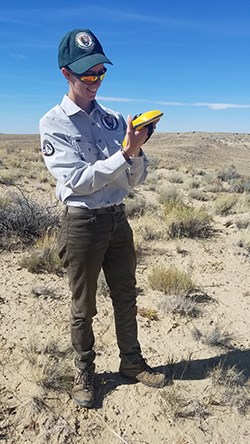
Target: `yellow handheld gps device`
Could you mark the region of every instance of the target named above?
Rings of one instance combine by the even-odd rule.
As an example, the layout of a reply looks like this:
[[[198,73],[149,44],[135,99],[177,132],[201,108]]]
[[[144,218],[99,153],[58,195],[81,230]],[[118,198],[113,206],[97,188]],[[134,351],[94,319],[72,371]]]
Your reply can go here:
[[[161,111],[157,110],[151,110],[139,115],[134,117],[132,123],[134,129],[139,130],[146,126],[159,120],[163,115],[163,114]]]
[[[156,110],[151,110],[139,115],[136,115],[132,120],[132,124],[134,129],[138,131],[140,131],[143,127],[147,126],[148,128],[148,138],[145,140],[147,141],[151,136],[153,134],[154,126],[153,124],[159,120],[163,115],[162,111]],[[123,142],[122,146],[125,147],[126,143],[126,137]]]

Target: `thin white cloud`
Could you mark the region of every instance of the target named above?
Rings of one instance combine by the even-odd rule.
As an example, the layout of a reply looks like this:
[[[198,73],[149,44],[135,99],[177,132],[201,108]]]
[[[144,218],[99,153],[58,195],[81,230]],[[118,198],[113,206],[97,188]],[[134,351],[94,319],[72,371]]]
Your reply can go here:
[[[135,102],[148,103],[161,105],[170,106],[192,106],[192,104],[182,102],[162,101],[152,101],[144,99],[139,99],[115,97],[107,97],[97,96],[98,100],[108,101],[113,102]]]
[[[103,97],[99,96],[97,100],[101,100],[109,102],[140,102],[165,106],[191,107],[206,107],[212,110],[216,110],[237,109],[243,109],[250,108],[250,104],[243,104],[221,103],[200,102],[190,103],[186,102],[164,101],[151,101],[143,99],[124,98],[116,97]]]
[[[194,103],[193,106],[204,106],[209,108],[213,110],[218,110],[235,109],[239,109],[250,108],[250,104],[240,104],[222,103],[216,103],[196,102],[198,103]]]

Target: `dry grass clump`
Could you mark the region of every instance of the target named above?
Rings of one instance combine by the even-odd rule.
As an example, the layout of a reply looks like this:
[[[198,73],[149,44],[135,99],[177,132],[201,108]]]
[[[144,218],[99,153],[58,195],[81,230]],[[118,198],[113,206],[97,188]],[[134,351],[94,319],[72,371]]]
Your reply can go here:
[[[168,234],[170,238],[178,238],[182,237],[193,238],[203,238],[210,237],[212,232],[212,224],[211,226],[212,218],[203,207],[198,209],[187,205],[182,202],[170,202],[164,205],[164,219],[168,227]]]
[[[34,247],[27,256],[20,260],[20,267],[27,268],[29,272],[34,273],[42,273],[44,272],[61,274],[62,270],[62,264],[60,259],[58,255],[57,238],[55,234],[50,235],[46,233],[44,237],[37,241]]]
[[[169,419],[173,423],[182,418],[197,420],[201,423],[202,420],[206,420],[209,415],[214,414],[214,406],[226,407],[237,412],[239,415],[246,415],[249,410],[250,402],[249,393],[245,384],[247,379],[243,371],[239,371],[235,365],[234,366],[225,368],[223,364],[219,362],[219,365],[209,372],[210,383],[206,387],[200,399],[189,395],[186,390],[176,384],[161,391],[161,396],[163,401],[162,406],[163,412]]]
[[[241,247],[242,252],[245,256],[249,257],[250,253],[250,229],[248,229],[243,233],[241,233],[236,243],[236,244],[240,249]]]
[[[228,407],[232,410],[236,410],[237,413],[241,415],[246,415],[249,410],[250,402],[249,392],[245,385],[247,378],[243,371],[237,369],[236,365],[230,366],[226,368],[223,363],[219,363],[208,375],[211,379],[211,383],[209,399],[210,404],[215,405],[222,405]]]
[[[138,238],[139,235],[142,241],[150,241],[159,239],[163,239],[167,237],[167,228],[163,221],[160,214],[156,210],[154,213],[146,211],[146,213],[138,218],[134,219],[133,224],[133,229],[135,237]]]
[[[148,276],[148,280],[151,287],[156,290],[160,291],[166,294],[185,295],[197,288],[192,279],[186,272],[178,270],[175,266],[167,268],[161,265],[152,269]]]
[[[146,307],[148,308],[143,307],[142,308],[138,308],[138,312],[142,317],[146,318],[150,321],[157,321],[159,320],[159,316],[157,310],[151,307]]]
[[[50,339],[43,347],[34,340],[30,341],[27,346],[22,349],[30,366],[33,381],[39,386],[44,389],[60,391],[68,390],[72,384],[72,367],[70,363],[72,356],[72,351],[69,347],[64,350],[59,349],[58,345],[54,339]]]
[[[214,203],[215,207],[215,213],[219,215],[224,216],[232,213],[237,202],[237,200],[236,196],[232,195],[222,195],[217,197]]]
[[[13,169],[1,169],[0,172],[0,184],[6,185],[9,186],[14,185],[17,179],[18,179],[23,176],[20,173],[20,171]]]
[[[2,249],[10,249],[14,243],[15,247],[18,244],[24,245],[32,244],[37,239],[43,235],[47,230],[58,226],[60,218],[59,213],[55,207],[39,203],[32,200],[21,193],[11,193],[0,207],[0,232],[1,242],[0,242]]]
[[[229,333],[225,328],[222,328],[218,325],[217,325],[211,329],[209,330],[211,331],[203,332],[194,326],[194,328],[192,332],[192,334],[195,340],[202,342],[202,343],[211,347],[217,347],[229,349],[233,348],[231,342],[234,338],[233,334]]]
[[[203,399],[193,398],[188,397],[183,391],[180,386],[175,385],[161,392],[161,395],[164,402],[162,406],[165,413],[169,419],[171,423],[173,423],[182,418],[197,420],[199,421],[204,420],[209,416],[208,405],[207,401]]]
[[[198,316],[199,315],[199,311],[197,302],[195,299],[183,296],[184,295],[177,295],[173,294],[175,295],[168,295],[160,302],[159,306],[164,312],[168,313],[177,314],[184,317],[188,317],[193,318]]]

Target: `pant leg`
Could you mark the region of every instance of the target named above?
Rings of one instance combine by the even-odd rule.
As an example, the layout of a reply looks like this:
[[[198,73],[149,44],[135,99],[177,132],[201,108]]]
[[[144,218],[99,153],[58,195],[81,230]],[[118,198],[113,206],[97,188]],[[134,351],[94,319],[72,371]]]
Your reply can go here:
[[[96,293],[98,277],[105,254],[108,247],[112,223],[111,218],[107,219],[106,216],[104,221],[92,216],[66,214],[62,221],[61,231],[59,237],[59,254],[67,271],[69,285],[72,294],[71,311],[71,339],[76,358],[75,361],[77,367],[83,369],[92,364],[95,358],[94,345],[94,336],[92,326],[92,320],[96,313]]]
[[[117,341],[120,352],[121,363],[121,367],[128,371],[133,369],[141,360],[141,349],[138,340],[136,295],[136,280],[135,276],[136,264],[136,259],[132,231],[128,223],[125,213],[113,214],[114,222],[114,229],[104,259],[103,268],[106,279],[110,289],[114,312]]]

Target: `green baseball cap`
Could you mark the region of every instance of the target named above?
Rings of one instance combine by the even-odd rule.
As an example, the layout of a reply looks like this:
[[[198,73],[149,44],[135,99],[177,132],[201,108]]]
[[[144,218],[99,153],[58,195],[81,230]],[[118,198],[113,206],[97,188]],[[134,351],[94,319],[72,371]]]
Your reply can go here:
[[[77,74],[81,74],[87,71],[94,66],[98,64],[106,63],[113,64],[105,55],[102,47],[96,36],[88,29],[76,29],[67,33],[62,39],[59,45],[58,52],[58,62],[60,70],[63,66],[68,66],[71,70]]]

